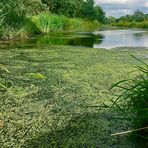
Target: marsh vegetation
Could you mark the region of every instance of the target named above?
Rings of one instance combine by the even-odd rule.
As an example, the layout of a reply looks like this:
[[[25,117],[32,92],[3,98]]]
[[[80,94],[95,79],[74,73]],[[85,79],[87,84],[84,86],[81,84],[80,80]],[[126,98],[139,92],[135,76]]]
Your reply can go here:
[[[102,148],[111,147],[129,147],[133,148],[138,146],[147,147],[147,133],[148,114],[147,110],[148,88],[148,57],[147,30],[130,29],[109,27],[102,27],[102,25],[111,25],[135,28],[147,28],[147,15],[137,10],[133,15],[129,15],[116,19],[112,17],[106,17],[104,11],[100,6],[96,6],[94,0],[2,0],[0,3],[0,147],[5,148],[12,148],[27,147],[31,148],[64,147],[98,147]],[[124,131],[134,131],[127,135],[117,134],[113,134]],[[109,89],[113,86],[114,89]],[[142,130],[135,131],[142,128]],[[110,136],[112,134],[117,136]]]

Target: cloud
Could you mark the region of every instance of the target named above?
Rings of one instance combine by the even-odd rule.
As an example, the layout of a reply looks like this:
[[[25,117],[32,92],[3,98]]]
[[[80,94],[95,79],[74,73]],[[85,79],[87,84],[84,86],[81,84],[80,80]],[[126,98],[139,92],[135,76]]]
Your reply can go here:
[[[101,5],[105,11],[108,16],[112,16],[119,17],[123,15],[130,14],[131,14],[136,10],[138,9],[144,12],[144,13],[148,13],[148,0],[95,0],[96,4],[97,5]]]
[[[129,4],[140,3],[144,1],[146,2],[148,0],[96,0],[96,3],[105,4]]]
[[[96,0],[97,3],[106,4],[124,4],[128,2],[130,0]]]
[[[148,2],[145,2],[144,6],[147,8],[148,8]]]

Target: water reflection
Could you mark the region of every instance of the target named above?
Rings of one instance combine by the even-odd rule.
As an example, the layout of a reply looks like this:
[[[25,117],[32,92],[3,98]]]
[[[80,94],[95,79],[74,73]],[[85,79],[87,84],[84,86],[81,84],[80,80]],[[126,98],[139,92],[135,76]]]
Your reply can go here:
[[[148,47],[148,31],[134,30],[108,30],[106,31],[97,31],[93,33],[96,34],[100,34],[105,36],[103,41],[101,44],[97,44],[95,42],[93,48],[107,48],[124,47]]]
[[[39,36],[34,39],[36,40],[33,40],[34,44],[41,44],[60,45],[66,45],[81,46],[97,48],[106,48],[125,47],[148,47],[148,31],[134,30],[119,30],[115,29],[117,30],[103,30],[92,32],[86,32],[68,33],[52,34],[44,36]]]
[[[37,37],[33,39],[29,39],[26,43],[41,45],[41,44],[54,45],[69,45],[78,46],[93,47],[94,43],[101,44],[103,40],[104,36],[100,34],[96,35],[92,33],[88,33],[80,32],[82,33],[78,32],[80,33],[66,33],[56,34],[52,34],[44,36],[40,35],[42,36],[35,36]]]
[[[125,30],[123,29],[121,30],[113,28],[103,28],[98,31],[90,32],[85,32],[57,33],[53,33],[46,35],[37,35],[27,40],[23,40],[15,42],[12,43],[16,45],[15,46],[28,47],[26,48],[30,47],[30,48],[42,45],[67,45],[80,46],[96,48],[106,48],[125,47],[148,47],[148,31],[144,30]],[[1,43],[0,47],[2,45]]]

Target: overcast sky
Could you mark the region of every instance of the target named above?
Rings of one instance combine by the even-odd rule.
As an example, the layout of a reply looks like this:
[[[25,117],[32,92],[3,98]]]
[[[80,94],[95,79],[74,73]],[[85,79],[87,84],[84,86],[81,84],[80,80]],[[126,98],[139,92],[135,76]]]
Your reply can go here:
[[[117,17],[128,14],[132,14],[134,11],[138,9],[144,12],[144,13],[148,13],[148,0],[95,0],[96,2],[96,4],[98,4],[102,6],[105,11],[107,16],[113,16]]]

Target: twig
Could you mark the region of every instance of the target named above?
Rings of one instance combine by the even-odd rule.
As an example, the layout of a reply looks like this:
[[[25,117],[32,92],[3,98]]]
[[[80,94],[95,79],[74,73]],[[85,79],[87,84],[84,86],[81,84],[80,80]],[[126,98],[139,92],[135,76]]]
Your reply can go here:
[[[112,134],[110,135],[113,136],[122,135],[134,132],[143,130],[148,129],[148,125],[147,127],[137,129],[123,132]]]

